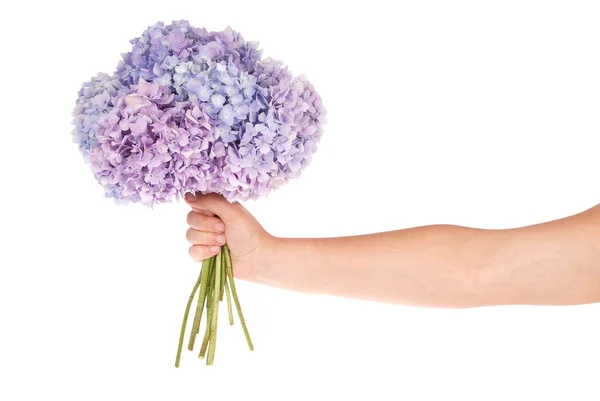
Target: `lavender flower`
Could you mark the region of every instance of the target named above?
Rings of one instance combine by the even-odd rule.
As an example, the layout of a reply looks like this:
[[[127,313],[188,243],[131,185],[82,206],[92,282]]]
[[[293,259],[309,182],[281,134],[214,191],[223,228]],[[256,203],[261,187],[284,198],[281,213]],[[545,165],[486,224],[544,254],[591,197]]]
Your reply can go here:
[[[90,81],[83,84],[78,94],[79,96],[73,114],[75,128],[73,132],[73,138],[74,142],[78,143],[86,161],[89,150],[97,146],[97,135],[100,128],[98,123],[99,119],[107,114],[114,106],[113,101],[117,95],[124,87],[119,80],[104,73],[100,73]]]
[[[83,85],[74,111],[74,138],[100,184],[105,188],[106,196],[114,198],[119,203],[138,202],[148,205],[167,202],[188,192],[219,193],[231,201],[259,198],[297,176],[310,162],[322,133],[325,113],[320,97],[309,82],[302,76],[295,78],[280,62],[269,59],[261,61],[257,42],[245,42],[239,34],[229,28],[221,32],[208,32],[204,29],[191,27],[187,21],[179,21],[165,27],[161,22],[148,28],[142,36],[132,41],[132,51],[124,55],[113,76],[102,74]]]
[[[179,65],[194,61],[200,66],[206,61],[221,62],[219,61],[231,62],[240,69],[252,73],[257,62],[260,58],[262,51],[258,50],[258,42],[246,42],[240,34],[234,31],[229,27],[220,32],[209,32],[203,28],[194,28],[186,21],[178,21],[166,26],[160,22],[148,28],[141,36],[131,41],[133,47],[132,51],[123,55],[123,59],[117,67],[117,74],[124,83],[128,85],[135,83],[141,78],[151,82],[157,79],[162,80],[163,84],[175,74],[175,68]]]

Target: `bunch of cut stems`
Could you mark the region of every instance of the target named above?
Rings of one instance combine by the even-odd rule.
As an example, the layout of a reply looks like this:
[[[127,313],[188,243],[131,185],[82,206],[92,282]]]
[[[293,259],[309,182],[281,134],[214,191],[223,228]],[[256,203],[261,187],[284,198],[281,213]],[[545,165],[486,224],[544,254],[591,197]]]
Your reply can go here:
[[[182,324],[178,346],[175,367],[179,367],[184,340],[186,327],[190,311],[194,300],[198,299],[188,345],[188,350],[193,351],[197,336],[200,332],[200,324],[202,320],[203,312],[206,308],[206,321],[204,334],[198,357],[203,360],[206,356],[206,365],[213,365],[216,347],[219,303],[226,299],[228,315],[230,325],[234,324],[231,298],[232,298],[250,350],[254,349],[243,315],[235,286],[229,249],[227,245],[223,245],[217,255],[203,261],[200,273],[187,303]]]

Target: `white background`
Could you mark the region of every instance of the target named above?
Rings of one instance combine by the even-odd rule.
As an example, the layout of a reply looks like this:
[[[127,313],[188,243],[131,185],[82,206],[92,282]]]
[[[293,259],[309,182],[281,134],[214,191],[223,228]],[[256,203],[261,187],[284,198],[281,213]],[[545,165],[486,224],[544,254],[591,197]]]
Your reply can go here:
[[[600,9],[596,1],[367,1],[361,2],[305,1],[147,1],[11,2],[2,4],[1,119],[0,383],[0,400],[339,400],[355,397],[367,400],[600,400],[600,305],[555,308],[519,306],[458,310],[421,309],[286,292],[239,281],[238,288],[256,350],[248,352],[240,326],[221,325],[215,365],[209,368],[186,350],[180,370],[173,367],[182,311],[200,266],[189,260],[185,238],[187,206],[183,203],[160,206],[153,211],[136,205],[120,207],[107,200],[71,140],[71,113],[80,84],[99,71],[111,72],[131,39],[156,22],[184,19],[216,31],[230,25],[248,40],[260,40],[265,55],[286,61],[294,73],[306,73],[324,99],[329,122],[318,152],[303,177],[261,201],[246,204],[270,232],[279,236],[338,236],[442,223],[491,228],[517,227],[566,216],[600,203],[598,140],[600,136]]]

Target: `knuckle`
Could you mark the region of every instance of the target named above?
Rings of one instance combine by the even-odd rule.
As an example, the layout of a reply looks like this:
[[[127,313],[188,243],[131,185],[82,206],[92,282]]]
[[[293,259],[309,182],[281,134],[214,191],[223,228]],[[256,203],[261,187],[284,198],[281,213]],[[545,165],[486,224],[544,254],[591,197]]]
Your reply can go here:
[[[187,216],[186,220],[188,225],[191,226],[193,224],[194,216],[195,212],[194,211],[190,211]]]
[[[203,216],[202,219],[202,230],[205,231],[211,231],[210,229],[210,225],[211,217]]]
[[[197,261],[197,251],[195,246],[191,246],[189,249],[189,254],[192,259]]]
[[[211,245],[215,242],[214,235],[211,233],[202,233],[202,240],[203,240],[205,245]]]
[[[200,231],[194,228],[189,228],[186,232],[186,237],[187,241],[194,245],[213,245],[217,244],[217,234],[208,232]]]
[[[216,233],[211,233],[207,235],[207,242],[209,242],[209,245],[217,245],[218,243],[217,238],[218,234]]]
[[[194,230],[191,228],[189,228],[186,232],[186,238],[188,242],[193,243],[194,237]]]
[[[204,260],[206,256],[205,255],[204,247],[200,246],[191,246],[189,249],[189,253],[192,259],[196,261],[200,262]]]

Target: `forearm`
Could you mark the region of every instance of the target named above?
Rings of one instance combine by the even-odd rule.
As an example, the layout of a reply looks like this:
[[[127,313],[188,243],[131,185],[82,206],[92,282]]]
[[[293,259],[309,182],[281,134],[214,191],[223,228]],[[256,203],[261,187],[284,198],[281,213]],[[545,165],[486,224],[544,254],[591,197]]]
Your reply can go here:
[[[596,244],[600,236],[600,224],[586,221],[591,216],[583,214],[530,227],[506,230],[485,230],[446,225],[428,226],[383,233],[352,237],[313,239],[278,239],[271,248],[271,254],[257,270],[255,280],[261,283],[291,290],[326,294],[410,305],[438,307],[466,307],[508,304],[576,304],[600,301],[600,249]]]
[[[481,295],[476,284],[475,260],[485,260],[487,251],[482,243],[483,230],[479,230],[455,226],[440,225],[421,227],[383,233],[351,237],[314,239],[279,239],[272,248],[272,254],[256,272],[256,281],[265,284],[298,291],[319,293],[386,302],[428,306],[453,307],[469,306],[481,301]]]
[[[600,209],[598,206],[576,215],[553,221],[506,231],[505,238],[487,262],[479,275],[480,286],[488,288],[488,297],[496,303],[509,304],[571,305],[600,302]]]

